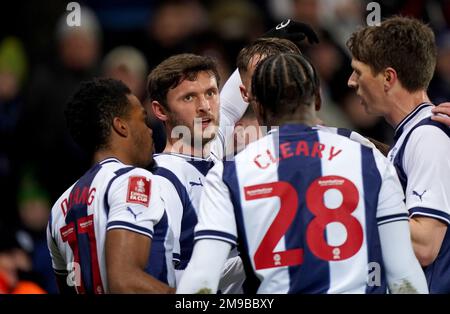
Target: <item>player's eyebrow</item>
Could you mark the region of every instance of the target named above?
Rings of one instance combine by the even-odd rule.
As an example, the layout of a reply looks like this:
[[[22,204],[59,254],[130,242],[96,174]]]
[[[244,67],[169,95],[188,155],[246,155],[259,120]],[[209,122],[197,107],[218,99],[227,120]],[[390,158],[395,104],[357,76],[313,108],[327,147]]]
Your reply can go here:
[[[195,96],[199,93],[193,91],[190,91],[186,92],[180,95],[179,99],[184,99],[186,97],[191,96]]]
[[[207,87],[206,92],[212,92],[210,91],[214,92],[218,92],[218,88],[216,86],[212,86],[208,88]]]

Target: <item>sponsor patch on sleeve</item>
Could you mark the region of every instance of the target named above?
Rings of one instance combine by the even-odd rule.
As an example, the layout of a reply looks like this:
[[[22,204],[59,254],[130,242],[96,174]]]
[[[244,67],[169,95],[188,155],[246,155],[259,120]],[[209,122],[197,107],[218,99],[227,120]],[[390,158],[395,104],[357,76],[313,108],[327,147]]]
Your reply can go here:
[[[129,179],[128,185],[127,202],[141,204],[147,206],[149,205],[150,197],[151,185],[151,181],[149,178],[142,176],[130,176]]]

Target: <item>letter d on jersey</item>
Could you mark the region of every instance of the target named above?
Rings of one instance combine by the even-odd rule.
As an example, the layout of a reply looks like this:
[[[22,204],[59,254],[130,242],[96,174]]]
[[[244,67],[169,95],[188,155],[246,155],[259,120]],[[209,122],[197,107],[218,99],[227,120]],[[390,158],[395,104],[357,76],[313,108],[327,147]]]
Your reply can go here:
[[[369,269],[368,278],[368,286],[372,287],[377,286],[381,286],[381,268],[378,262],[370,262],[368,265],[368,271]]]
[[[72,27],[77,26],[81,26],[81,11],[80,4],[77,2],[70,2],[69,4],[68,2],[66,9],[67,11],[71,11],[67,16],[66,21],[68,26]]]
[[[67,269],[68,273],[66,281],[67,285],[72,287],[75,286],[81,286],[81,269],[79,264],[75,262],[71,262],[67,264]]]

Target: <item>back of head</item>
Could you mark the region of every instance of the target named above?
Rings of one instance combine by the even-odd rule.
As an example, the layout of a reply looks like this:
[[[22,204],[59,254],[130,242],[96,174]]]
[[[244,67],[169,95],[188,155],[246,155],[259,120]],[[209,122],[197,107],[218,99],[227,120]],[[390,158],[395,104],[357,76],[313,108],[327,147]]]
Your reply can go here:
[[[398,16],[387,19],[382,22],[380,26],[367,26],[352,34],[351,38],[347,42],[347,46],[355,59],[369,65],[374,74],[378,74],[386,68],[391,67],[396,70],[399,80],[404,88],[410,92],[413,92],[427,89],[433,75],[436,63],[437,54],[434,34],[431,28],[416,19]]]
[[[95,79],[82,82],[79,88],[67,103],[65,111],[66,122],[70,133],[75,142],[89,154],[92,154],[100,149],[107,148],[108,144],[114,117],[123,117],[127,115],[130,103],[127,97],[131,92],[128,87],[120,81],[112,79]]]
[[[254,56],[258,56],[263,58],[284,53],[288,53],[301,54],[299,48],[291,41],[286,39],[274,38],[259,38],[242,49],[239,53],[237,59],[237,66],[241,74],[247,71],[248,66],[251,60]]]
[[[298,54],[287,53],[272,56],[267,58],[259,63],[252,78],[252,88],[255,99],[264,109],[271,116],[275,118],[281,118],[294,114],[299,108],[299,106],[309,106],[314,104],[315,98],[319,92],[319,81],[313,66],[305,57]]]
[[[195,80],[198,73],[203,71],[210,72],[216,79],[218,86],[220,82],[220,78],[215,61],[211,58],[192,54],[179,54],[168,58],[161,63],[154,69],[152,71],[148,77],[147,86],[147,90],[151,101],[157,101],[167,108],[166,97],[169,90],[175,88],[185,80]]]

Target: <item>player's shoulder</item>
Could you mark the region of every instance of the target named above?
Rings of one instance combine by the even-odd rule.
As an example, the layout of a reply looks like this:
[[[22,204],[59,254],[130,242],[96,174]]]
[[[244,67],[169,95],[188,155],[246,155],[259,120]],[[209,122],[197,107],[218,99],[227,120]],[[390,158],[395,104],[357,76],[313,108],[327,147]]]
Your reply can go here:
[[[155,169],[154,174],[157,175],[167,177],[172,181],[170,178],[175,177],[182,182],[185,182],[193,177],[203,176],[204,169],[212,161],[201,158],[179,154],[173,153],[166,153],[162,154],[158,154],[155,159],[157,166]]]
[[[333,135],[341,136],[347,138],[347,139],[360,144],[367,147],[374,148],[375,148],[375,145],[368,139],[362,135],[355,131],[349,129],[343,128],[331,127],[319,125],[317,125],[312,128],[314,129],[321,132],[322,133],[335,134]]]
[[[351,134],[346,135],[342,135],[336,132],[331,132],[329,128],[325,129],[318,129],[314,130],[317,132],[319,138],[319,142],[330,145],[334,146],[345,147],[348,149],[360,150],[363,145],[360,141],[355,140],[351,138]]]
[[[450,128],[443,124],[439,122],[434,121],[429,118],[426,118],[416,125],[411,131],[410,137],[408,142],[420,142],[417,144],[426,145],[436,145],[438,144],[446,146],[446,145],[450,145]]]
[[[186,156],[180,155],[182,154],[168,153],[159,153],[161,154],[156,154],[154,155],[154,159],[156,162],[158,168],[163,167],[163,168],[172,169],[175,171],[182,171],[186,166],[187,161],[185,157]]]

